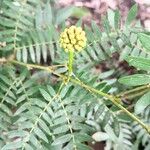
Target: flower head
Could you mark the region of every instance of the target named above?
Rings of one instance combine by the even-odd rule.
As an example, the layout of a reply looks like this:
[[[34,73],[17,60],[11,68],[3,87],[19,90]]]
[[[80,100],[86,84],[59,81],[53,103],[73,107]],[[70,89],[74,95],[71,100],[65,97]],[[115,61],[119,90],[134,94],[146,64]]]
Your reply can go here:
[[[74,50],[80,51],[86,46],[86,42],[87,40],[85,34],[85,33],[82,29],[81,27],[72,26],[70,27],[65,29],[64,32],[63,31],[60,35],[60,46],[67,52],[72,51],[76,51]]]

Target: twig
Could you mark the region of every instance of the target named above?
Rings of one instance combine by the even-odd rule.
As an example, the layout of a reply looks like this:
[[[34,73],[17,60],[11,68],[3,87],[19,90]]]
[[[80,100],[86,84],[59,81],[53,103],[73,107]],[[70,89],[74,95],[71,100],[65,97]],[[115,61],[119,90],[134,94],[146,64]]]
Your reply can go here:
[[[84,83],[71,77],[70,80],[71,82],[80,86],[84,88],[89,91],[90,91],[96,94],[104,97],[111,101],[111,102],[119,108],[128,115],[134,120],[138,122],[150,135],[150,127],[143,122],[136,116],[130,112],[124,107],[119,103],[117,102],[120,101],[121,101],[121,99],[103,92],[96,89],[87,85]],[[38,65],[27,64],[13,60],[12,60],[8,62],[11,62],[9,63],[21,65],[23,66],[35,68],[45,70],[49,72],[54,74],[59,77],[64,81],[68,78],[67,77],[66,75],[59,74],[55,72],[48,67],[46,67]]]
[[[27,141],[29,141],[32,133],[37,126],[42,116],[44,115],[45,111],[47,111],[47,110],[51,104],[55,99],[59,97],[60,92],[63,86],[63,83],[62,83],[59,88],[58,91],[54,97],[53,95],[53,97],[49,102],[40,113],[40,114],[35,121],[30,131],[29,132],[28,136],[26,137],[26,141],[24,141],[23,145],[22,150],[24,150],[26,142]],[[52,133],[51,134],[53,137]]]
[[[147,92],[148,89],[149,91],[150,85],[149,83],[148,85],[144,85],[133,89],[122,92],[116,95],[116,97],[123,98],[121,97],[128,99],[130,99],[141,95],[146,92]]]
[[[138,93],[133,93],[129,95],[124,96],[125,99],[132,99],[142,95],[149,91],[149,89],[144,89],[146,90],[138,91]]]

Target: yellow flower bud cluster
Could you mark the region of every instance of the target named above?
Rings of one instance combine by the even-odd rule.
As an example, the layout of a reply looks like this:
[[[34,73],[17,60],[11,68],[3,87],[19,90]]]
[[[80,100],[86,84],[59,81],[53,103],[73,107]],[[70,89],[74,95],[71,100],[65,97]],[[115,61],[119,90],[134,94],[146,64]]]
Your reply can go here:
[[[63,49],[67,52],[77,50],[77,51],[81,51],[86,45],[87,37],[86,39],[85,33],[82,29],[81,27],[72,26],[70,27],[65,29],[64,32],[63,31],[60,35],[60,37],[59,44],[60,42],[60,47],[65,48]]]

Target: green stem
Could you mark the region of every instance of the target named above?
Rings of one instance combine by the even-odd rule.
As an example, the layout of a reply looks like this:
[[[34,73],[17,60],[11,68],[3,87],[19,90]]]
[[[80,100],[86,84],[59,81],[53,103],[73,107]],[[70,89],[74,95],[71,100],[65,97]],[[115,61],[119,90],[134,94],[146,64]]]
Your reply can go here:
[[[141,91],[138,91],[138,93],[134,93],[127,95],[124,96],[125,99],[132,99],[142,95],[148,92],[149,90],[150,89],[145,89]]]
[[[28,64],[14,60],[9,60],[8,62],[15,64],[17,64],[23,66],[24,66],[30,69],[34,68],[48,71],[52,72],[55,70],[53,69],[57,67],[53,66],[43,66],[32,64]],[[64,66],[65,66],[65,65],[64,64]]]
[[[73,72],[73,62],[74,52],[73,51],[69,51],[69,59],[68,70],[69,72],[68,77],[69,79],[72,74]]]
[[[148,88],[150,88],[150,85],[143,85],[145,86],[141,86],[134,89],[128,90],[129,91],[122,92],[118,94],[117,93],[117,97],[123,97],[129,94],[134,93],[139,91],[144,90]]]
[[[130,112],[117,101],[121,101],[122,100],[118,98],[98,90],[85,84],[79,80],[71,78],[70,79],[71,82],[76,84],[84,88],[89,91],[104,97],[111,101],[111,102],[123,111],[128,115],[134,120],[138,122],[150,135],[150,127],[145,124],[136,116]],[[10,60],[12,61],[8,61],[14,64],[17,64],[28,67],[29,69],[29,67],[34,68],[45,70],[49,72],[54,74],[59,77],[63,80],[65,81],[67,78],[67,76],[60,74],[57,73],[52,70],[48,67],[41,66],[37,65],[27,64],[13,60]]]
[[[123,111],[127,114],[134,120],[138,122],[150,135],[150,127],[145,124],[138,118],[136,117],[138,116],[136,116],[127,110],[127,109],[117,102],[117,99],[116,99],[112,96],[102,92],[83,83],[79,81],[74,79],[70,79],[70,81],[72,81],[74,83],[79,85],[83,87],[89,91],[91,91],[96,94],[103,96],[106,98],[107,98],[114,104]]]
[[[29,132],[28,136],[25,138],[28,139],[27,141],[29,141],[30,138],[32,133],[38,124],[42,116],[44,115],[45,111],[47,111],[47,110],[55,98],[56,99],[59,95],[60,93],[62,88],[63,88],[64,83],[63,81],[59,88],[57,93],[56,94],[49,102],[40,113],[40,114],[36,120],[35,121],[30,131]],[[23,145],[22,150],[26,149],[25,148],[26,141],[24,141]],[[53,138],[54,138],[52,133],[50,133]]]
[[[114,113],[117,115],[118,115],[125,112],[123,110],[119,110]],[[127,110],[131,110],[134,106],[134,104],[131,105],[126,108]]]

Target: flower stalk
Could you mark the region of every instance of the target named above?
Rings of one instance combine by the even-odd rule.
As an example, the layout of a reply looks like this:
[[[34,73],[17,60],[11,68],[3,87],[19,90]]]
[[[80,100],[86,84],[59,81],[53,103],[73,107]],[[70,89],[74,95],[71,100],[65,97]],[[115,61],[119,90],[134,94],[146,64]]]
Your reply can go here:
[[[69,80],[73,73],[73,64],[74,52],[73,51],[69,51],[69,58],[68,71],[68,80]]]
[[[71,77],[73,73],[73,62],[74,52],[78,51],[79,52],[84,49],[85,45],[86,47],[86,42],[87,40],[85,34],[85,33],[82,29],[81,27],[72,26],[70,27],[65,29],[60,35],[59,44],[60,42],[60,47],[61,47],[66,51],[64,52],[69,53],[69,57],[68,70],[68,76],[67,83],[70,79],[70,75]]]

